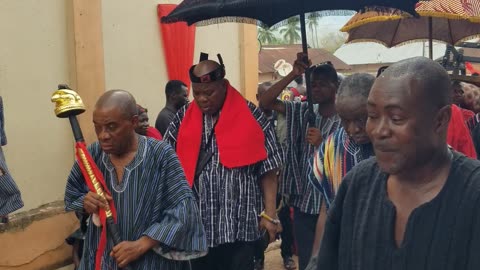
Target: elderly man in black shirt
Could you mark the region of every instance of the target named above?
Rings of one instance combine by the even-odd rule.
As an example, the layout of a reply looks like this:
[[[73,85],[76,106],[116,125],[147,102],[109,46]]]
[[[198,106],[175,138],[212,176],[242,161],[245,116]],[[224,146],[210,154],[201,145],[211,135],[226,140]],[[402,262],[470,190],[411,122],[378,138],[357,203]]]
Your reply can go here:
[[[371,270],[398,269],[406,270],[471,269],[480,269],[480,162],[470,159],[450,149],[445,141],[451,113],[451,85],[447,72],[438,64],[426,58],[418,57],[399,62],[386,69],[376,81],[370,93],[367,104],[368,118],[366,129],[374,146],[376,157],[358,165],[344,178],[328,217],[319,257],[318,269],[367,269]]]

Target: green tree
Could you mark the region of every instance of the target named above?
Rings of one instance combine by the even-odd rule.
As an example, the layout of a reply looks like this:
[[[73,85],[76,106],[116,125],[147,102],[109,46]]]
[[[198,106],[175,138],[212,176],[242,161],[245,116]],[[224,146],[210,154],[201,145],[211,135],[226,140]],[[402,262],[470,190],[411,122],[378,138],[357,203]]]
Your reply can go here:
[[[318,12],[312,12],[314,13],[309,13],[307,17],[307,21],[306,23],[311,33],[311,36],[313,40],[311,45],[315,48],[319,48],[318,39],[318,33],[317,29],[318,25],[319,25],[318,20],[319,15]]]
[[[300,40],[301,40],[299,20],[299,17],[295,16],[297,17],[292,17],[288,19],[287,20],[286,25],[280,28],[279,32],[287,42],[289,44],[293,44]]]
[[[257,36],[259,41],[263,44],[274,44],[278,43],[278,41],[276,37],[273,29],[266,28],[262,27],[258,27],[258,34]]]

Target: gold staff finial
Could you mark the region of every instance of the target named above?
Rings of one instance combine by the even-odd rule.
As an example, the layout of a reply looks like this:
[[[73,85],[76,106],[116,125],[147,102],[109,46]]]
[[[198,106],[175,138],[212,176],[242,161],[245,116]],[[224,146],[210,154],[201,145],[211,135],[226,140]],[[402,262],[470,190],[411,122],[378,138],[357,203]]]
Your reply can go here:
[[[50,100],[55,103],[55,113],[57,117],[64,118],[68,117],[71,115],[77,115],[85,112],[85,107],[81,98],[75,91],[70,89],[67,85],[59,85],[58,90],[54,92]]]

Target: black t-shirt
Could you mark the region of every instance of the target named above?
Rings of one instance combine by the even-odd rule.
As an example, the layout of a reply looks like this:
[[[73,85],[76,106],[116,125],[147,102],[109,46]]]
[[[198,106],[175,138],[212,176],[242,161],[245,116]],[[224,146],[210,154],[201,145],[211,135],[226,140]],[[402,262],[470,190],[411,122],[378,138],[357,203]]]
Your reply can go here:
[[[155,124],[155,128],[160,132],[162,136],[165,136],[165,133],[169,126],[175,116],[176,112],[171,109],[168,107],[164,107],[159,113],[156,120]]]
[[[388,269],[403,270],[439,270],[480,269],[480,162],[467,158],[455,152],[448,180],[440,192],[433,200],[418,207],[410,214],[401,248],[397,248],[394,237],[395,218],[396,212],[394,205],[388,198],[386,190],[387,174],[381,172],[374,157],[359,164],[347,175],[342,183],[328,216],[319,256],[318,270],[384,270]]]

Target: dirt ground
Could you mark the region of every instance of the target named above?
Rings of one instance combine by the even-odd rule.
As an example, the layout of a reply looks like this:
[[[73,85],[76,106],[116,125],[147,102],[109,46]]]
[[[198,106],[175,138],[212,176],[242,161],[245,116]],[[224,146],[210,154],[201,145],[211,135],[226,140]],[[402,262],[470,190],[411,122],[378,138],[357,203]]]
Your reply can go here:
[[[282,270],[286,269],[283,266],[283,261],[280,252],[280,241],[277,241],[271,244],[270,244],[266,251],[265,256],[265,266],[264,270]],[[59,269],[57,270],[73,270],[73,266],[70,265]],[[298,263],[297,258],[295,255],[294,260]],[[297,265],[298,268],[298,264]]]
[[[280,241],[276,241],[276,242],[270,244],[266,251],[265,256],[265,266],[264,270],[281,270],[285,269],[283,266],[283,261],[280,252]],[[296,256],[294,256],[294,259],[297,263],[297,270],[298,268],[298,261]]]

